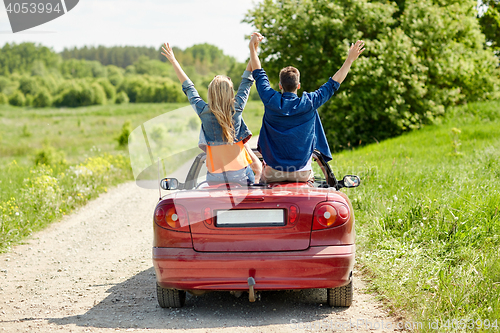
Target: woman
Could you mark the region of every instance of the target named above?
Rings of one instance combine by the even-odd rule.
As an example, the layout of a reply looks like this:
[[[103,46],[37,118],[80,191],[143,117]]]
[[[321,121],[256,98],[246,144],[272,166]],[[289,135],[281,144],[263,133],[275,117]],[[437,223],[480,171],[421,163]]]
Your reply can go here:
[[[207,183],[237,182],[245,184],[259,182],[262,166],[259,160],[246,143],[252,135],[242,118],[242,112],[246,104],[253,81],[250,62],[242,76],[242,81],[235,97],[231,78],[218,74],[210,83],[208,89],[208,103],[202,100],[194,86],[177,61],[170,46],[167,42],[162,48],[162,53],[172,64],[179,80],[182,84],[182,88],[202,122],[200,137],[200,145],[205,148],[207,155],[206,165],[208,170],[207,175]]]

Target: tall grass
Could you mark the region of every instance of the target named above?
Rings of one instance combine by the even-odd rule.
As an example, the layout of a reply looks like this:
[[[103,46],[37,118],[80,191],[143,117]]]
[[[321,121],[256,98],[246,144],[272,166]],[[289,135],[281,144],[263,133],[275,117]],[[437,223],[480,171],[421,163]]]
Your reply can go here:
[[[357,215],[357,260],[372,277],[373,285],[394,308],[405,311],[409,317],[424,323],[423,331],[441,332],[481,330],[495,323],[500,328],[500,102],[474,104],[454,109],[443,122],[403,136],[359,149],[335,155],[331,165],[336,174],[357,174],[361,176],[362,186],[348,191]],[[427,324],[438,320],[440,330],[431,329]]]

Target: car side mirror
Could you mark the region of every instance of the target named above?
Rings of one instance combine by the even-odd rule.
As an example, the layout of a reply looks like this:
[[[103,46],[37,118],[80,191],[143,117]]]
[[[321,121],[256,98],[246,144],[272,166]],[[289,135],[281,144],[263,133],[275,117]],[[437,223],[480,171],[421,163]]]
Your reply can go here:
[[[358,176],[352,175],[346,175],[339,183],[340,186],[341,184],[341,187],[350,188],[358,187],[360,184],[360,179]]]
[[[160,187],[164,190],[175,190],[180,189],[182,184],[175,178],[165,178],[160,181]]]

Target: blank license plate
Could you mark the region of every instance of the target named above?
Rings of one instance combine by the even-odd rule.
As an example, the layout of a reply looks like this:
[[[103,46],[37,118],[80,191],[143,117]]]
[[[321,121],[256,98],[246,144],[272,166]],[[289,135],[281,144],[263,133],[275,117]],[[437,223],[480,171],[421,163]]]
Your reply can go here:
[[[251,210],[218,210],[216,213],[216,225],[219,227],[250,227],[273,226],[285,226],[284,209],[253,209]]]

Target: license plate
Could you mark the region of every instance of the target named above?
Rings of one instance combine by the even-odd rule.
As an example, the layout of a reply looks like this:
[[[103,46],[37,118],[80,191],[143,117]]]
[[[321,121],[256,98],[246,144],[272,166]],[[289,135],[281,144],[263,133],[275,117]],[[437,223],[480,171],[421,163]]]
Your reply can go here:
[[[216,225],[219,227],[252,227],[275,226],[285,226],[285,214],[283,209],[252,209],[250,210],[216,210]]]

